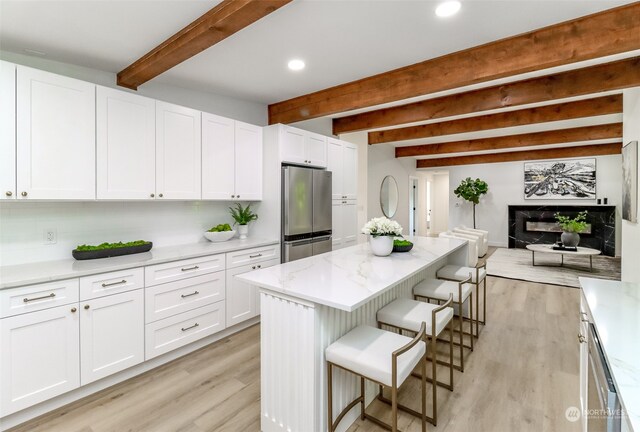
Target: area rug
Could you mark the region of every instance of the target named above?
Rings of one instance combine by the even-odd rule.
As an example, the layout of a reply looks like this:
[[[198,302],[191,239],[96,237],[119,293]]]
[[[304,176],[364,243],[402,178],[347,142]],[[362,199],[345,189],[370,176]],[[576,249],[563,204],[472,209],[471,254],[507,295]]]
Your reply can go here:
[[[616,258],[604,256],[593,256],[593,273],[589,271],[589,258],[585,256],[576,256],[564,255],[564,267],[557,267],[562,256],[555,254],[536,253],[536,267],[532,266],[532,255],[531,251],[524,249],[497,248],[487,260],[487,274],[505,278],[565,286],[580,288],[578,277],[587,277],[616,280],[621,280],[621,265],[620,258]],[[551,266],[543,266],[547,263]]]

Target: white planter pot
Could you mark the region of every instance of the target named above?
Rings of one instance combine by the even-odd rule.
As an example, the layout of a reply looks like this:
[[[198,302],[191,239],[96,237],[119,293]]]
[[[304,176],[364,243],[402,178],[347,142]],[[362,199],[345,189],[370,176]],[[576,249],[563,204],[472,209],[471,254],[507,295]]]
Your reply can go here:
[[[370,235],[369,240],[372,253],[377,256],[389,256],[393,249],[394,236],[377,236]]]
[[[238,225],[239,240],[240,239],[246,239],[248,235],[248,225]]]

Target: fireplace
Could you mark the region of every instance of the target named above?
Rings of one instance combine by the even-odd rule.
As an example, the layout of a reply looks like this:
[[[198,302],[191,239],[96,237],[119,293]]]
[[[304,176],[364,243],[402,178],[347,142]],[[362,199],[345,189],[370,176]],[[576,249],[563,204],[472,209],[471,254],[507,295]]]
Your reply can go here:
[[[553,205],[516,205],[509,207],[509,248],[525,248],[529,244],[551,244],[559,240],[562,231],[556,226],[554,216],[558,211],[564,215],[575,217],[579,212],[586,210],[588,214],[587,218],[588,226],[581,234],[580,246],[588,247],[601,250],[604,255],[615,256],[615,206]]]

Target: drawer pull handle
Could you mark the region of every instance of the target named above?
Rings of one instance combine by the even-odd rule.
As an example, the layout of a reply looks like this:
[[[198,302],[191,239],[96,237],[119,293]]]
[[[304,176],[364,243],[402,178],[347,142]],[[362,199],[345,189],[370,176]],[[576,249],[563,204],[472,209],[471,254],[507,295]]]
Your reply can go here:
[[[578,339],[579,343],[584,343],[586,342],[586,338],[581,334],[578,334]]]
[[[249,256],[249,258],[255,258],[260,257],[262,256],[261,252],[260,254],[252,255]]]
[[[199,269],[199,266],[196,265],[196,266],[186,268],[182,268],[181,271],[186,271],[195,270]]]
[[[122,284],[126,284],[127,282],[127,281],[123,279],[123,280],[117,282],[109,283],[102,283],[102,287],[104,288],[108,287]]]
[[[25,303],[38,300],[50,298],[54,298],[56,295],[55,293],[51,293],[51,294],[39,297],[33,298],[24,298],[23,301]]]
[[[589,322],[588,317],[588,315],[584,312],[580,312],[580,313],[582,316],[581,321],[584,322]]]
[[[198,293],[200,292],[196,290],[196,291],[190,294],[184,294],[180,296],[183,298],[184,298],[196,295],[200,294]]]
[[[190,330],[190,329],[198,327],[199,325],[200,324],[196,323],[195,324],[189,327],[183,328],[180,329],[184,332]]]

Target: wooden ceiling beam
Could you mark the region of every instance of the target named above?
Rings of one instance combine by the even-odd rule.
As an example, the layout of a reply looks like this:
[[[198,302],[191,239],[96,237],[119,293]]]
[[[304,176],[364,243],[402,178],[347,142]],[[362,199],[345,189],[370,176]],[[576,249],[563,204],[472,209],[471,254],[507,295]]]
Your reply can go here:
[[[498,150],[504,149],[566,143],[608,139],[622,139],[622,123],[599,125],[547,131],[470,140],[400,147],[395,148],[395,158],[446,154],[477,151]]]
[[[368,132],[368,144],[377,144],[465,133],[519,126],[602,115],[622,113],[622,94],[608,96],[525,109],[494,114],[484,115],[456,120],[373,132]]]
[[[475,155],[432,159],[422,159],[416,161],[416,168],[429,168],[492,163],[552,159],[608,155],[621,154],[622,143],[607,144],[591,145],[546,149]]]
[[[401,100],[529,72],[640,49],[640,1],[623,6],[475,47],[412,65],[269,105],[269,124],[290,123]]]
[[[333,124],[333,133],[337,134],[377,128],[387,127],[496,109],[527,104],[544,102],[607,91],[617,90],[640,85],[640,56],[628,59],[544,76],[476,90],[363,113],[334,119]]]
[[[142,84],[201,52],[248,26],[292,1],[293,0],[224,0],[216,6],[117,74],[117,85],[135,90]]]

